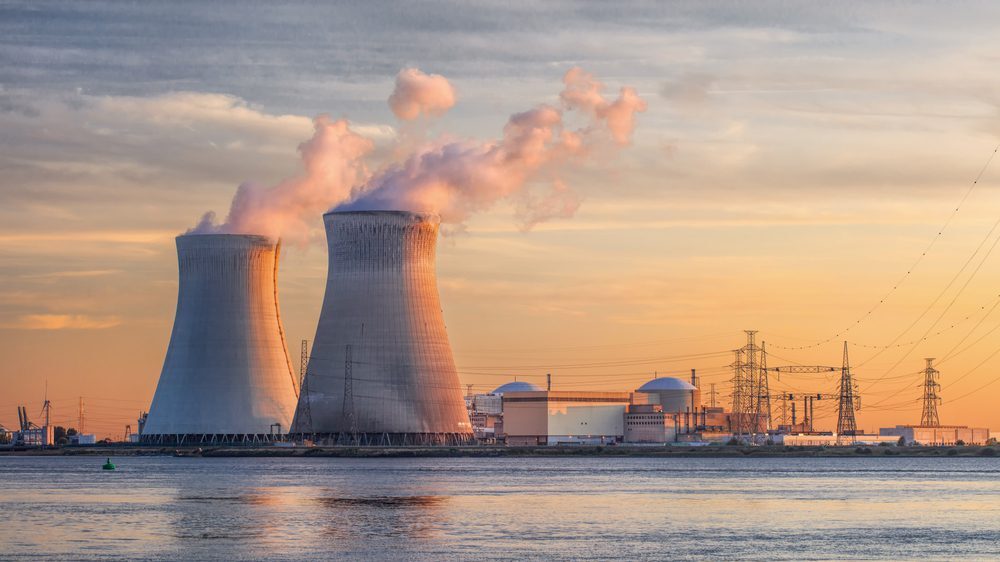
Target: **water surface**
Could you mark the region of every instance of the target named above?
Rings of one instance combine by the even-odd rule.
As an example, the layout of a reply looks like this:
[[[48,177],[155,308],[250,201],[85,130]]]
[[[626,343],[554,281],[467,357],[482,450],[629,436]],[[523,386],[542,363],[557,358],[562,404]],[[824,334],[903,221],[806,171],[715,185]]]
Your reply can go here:
[[[104,458],[79,457],[0,457],[0,558],[127,559],[147,560],[252,559],[309,560],[328,558],[431,560],[508,559],[750,559],[773,560],[834,559],[1000,559],[1000,458],[532,458],[382,459],[292,458],[230,459],[153,457],[120,457],[116,472],[100,471]]]

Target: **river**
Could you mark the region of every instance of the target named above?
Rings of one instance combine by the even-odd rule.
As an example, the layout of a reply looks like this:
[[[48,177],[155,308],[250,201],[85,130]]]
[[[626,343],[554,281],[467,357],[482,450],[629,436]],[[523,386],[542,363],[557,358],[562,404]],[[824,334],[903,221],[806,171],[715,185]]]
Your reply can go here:
[[[0,457],[0,559],[262,560],[371,559],[425,560],[610,559],[640,560],[727,559],[791,560],[816,559],[1000,559],[1000,458],[611,458],[589,457],[357,459],[339,458],[214,458],[120,457],[116,471],[101,471],[102,457]]]

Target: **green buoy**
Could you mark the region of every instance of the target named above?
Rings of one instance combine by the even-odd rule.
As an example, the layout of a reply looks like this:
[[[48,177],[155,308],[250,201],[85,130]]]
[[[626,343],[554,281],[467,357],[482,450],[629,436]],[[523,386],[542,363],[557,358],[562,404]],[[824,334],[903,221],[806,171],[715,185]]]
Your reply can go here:
[[[116,469],[116,465],[111,462],[109,457],[106,462],[102,467],[103,470],[114,470]]]

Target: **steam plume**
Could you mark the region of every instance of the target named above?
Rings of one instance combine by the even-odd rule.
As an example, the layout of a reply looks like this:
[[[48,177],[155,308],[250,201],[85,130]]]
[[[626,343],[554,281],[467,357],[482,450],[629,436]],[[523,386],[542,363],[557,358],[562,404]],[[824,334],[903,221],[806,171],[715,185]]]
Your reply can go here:
[[[647,106],[632,88],[622,88],[616,100],[604,98],[603,85],[591,75],[575,67],[564,75],[565,88],[559,95],[562,107],[546,104],[510,116],[499,138],[491,140],[422,140],[402,135],[396,139],[395,158],[371,175],[365,163],[374,143],[351,130],[346,120],[334,121],[323,115],[314,119],[314,136],[299,146],[303,169],[298,175],[268,187],[247,182],[238,187],[225,222],[217,224],[214,212],[208,212],[188,234],[232,233],[237,234],[260,234],[303,244],[309,240],[310,226],[322,212],[333,206],[336,210],[405,210],[437,213],[444,223],[461,224],[471,215],[488,209],[503,199],[511,202],[524,229],[551,218],[573,216],[581,199],[561,179],[562,172],[591,158],[595,147],[609,138],[619,145],[629,145],[637,114]],[[438,115],[454,105],[454,90],[445,77],[425,74],[415,68],[400,71],[388,105],[401,120]],[[589,120],[589,126],[573,130],[564,124],[564,112],[579,112]]]
[[[604,121],[615,142],[621,145],[627,145],[634,129],[635,114],[643,112],[648,108],[646,102],[639,97],[635,89],[630,87],[621,87],[618,98],[613,101],[606,100],[602,93],[605,86],[591,74],[578,67],[573,67],[563,77],[565,88],[559,97],[568,109],[579,109],[590,114],[597,119]]]
[[[435,74],[428,75],[415,68],[408,68],[400,71],[396,78],[395,88],[388,101],[390,108],[399,119],[406,121],[413,120],[421,116],[439,116],[455,105],[456,96],[454,88],[445,77]]]
[[[300,145],[299,150],[304,170],[300,174],[269,187],[263,187],[248,182],[240,185],[234,197],[225,223],[216,225],[214,211],[206,213],[197,226],[186,233],[192,234],[230,233],[239,234],[259,234],[304,243],[309,239],[310,221],[333,205],[348,198],[352,187],[367,178],[368,172],[363,159],[373,149],[373,143],[350,129],[347,120],[333,120],[322,114],[314,120],[314,135]]]
[[[401,162],[384,167],[357,190],[353,200],[337,207],[336,210],[406,210],[437,213],[445,223],[462,223],[472,214],[489,208],[502,199],[513,199],[524,228],[549,218],[572,216],[579,204],[579,199],[558,177],[568,165],[584,161],[590,155],[590,149],[607,135],[620,145],[628,145],[634,125],[634,114],[645,110],[645,103],[632,88],[623,88],[617,100],[608,100],[603,96],[601,83],[578,68],[573,68],[564,77],[565,88],[559,96],[567,111],[580,111],[591,118],[591,127],[572,131],[565,127],[562,109],[547,104],[510,116],[499,139],[488,141],[471,140],[427,143],[417,148]],[[549,192],[540,196],[531,192],[535,184],[548,184]]]

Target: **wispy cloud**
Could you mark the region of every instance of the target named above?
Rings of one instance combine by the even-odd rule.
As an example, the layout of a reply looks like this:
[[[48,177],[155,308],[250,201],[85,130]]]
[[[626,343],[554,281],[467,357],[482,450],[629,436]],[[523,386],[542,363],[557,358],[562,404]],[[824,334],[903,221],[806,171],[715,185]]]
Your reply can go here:
[[[86,270],[64,271],[57,271],[38,274],[32,274],[22,275],[21,278],[26,279],[70,279],[79,278],[102,277],[117,274],[123,270],[109,269],[103,270]]]
[[[122,319],[117,316],[96,316],[65,314],[30,314],[20,316],[12,322],[0,323],[0,328],[20,330],[100,330],[115,327],[122,324]]]

